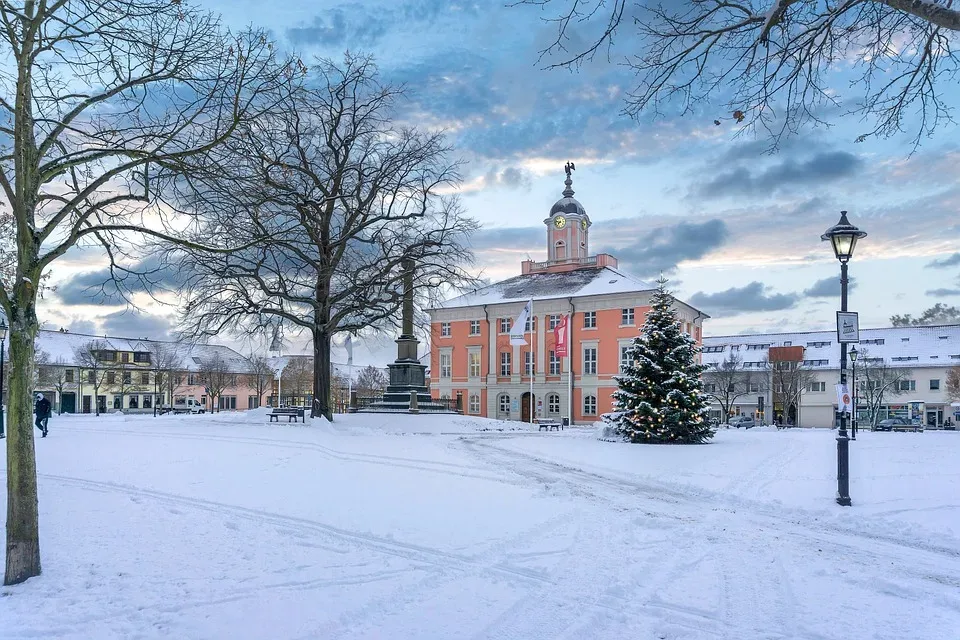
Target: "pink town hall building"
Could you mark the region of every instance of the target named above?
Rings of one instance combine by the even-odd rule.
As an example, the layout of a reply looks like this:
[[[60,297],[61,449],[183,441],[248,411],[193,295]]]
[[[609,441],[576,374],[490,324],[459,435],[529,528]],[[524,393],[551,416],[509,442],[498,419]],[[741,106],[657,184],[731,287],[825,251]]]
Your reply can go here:
[[[627,348],[644,322],[654,287],[621,271],[614,255],[589,253],[589,234],[592,223],[583,205],[574,196],[569,164],[562,197],[552,206],[545,220],[547,260],[540,262],[526,260],[521,263],[521,274],[456,297],[429,311],[431,317],[430,376],[431,395],[438,398],[461,398],[464,414],[503,419],[530,421],[531,406],[536,418],[568,418],[574,423],[590,423],[613,408],[611,396]],[[702,339],[702,321],[709,316],[678,299],[675,304],[683,329],[699,343]],[[526,324],[525,345],[511,344],[510,333],[514,320],[532,299],[532,316]]]

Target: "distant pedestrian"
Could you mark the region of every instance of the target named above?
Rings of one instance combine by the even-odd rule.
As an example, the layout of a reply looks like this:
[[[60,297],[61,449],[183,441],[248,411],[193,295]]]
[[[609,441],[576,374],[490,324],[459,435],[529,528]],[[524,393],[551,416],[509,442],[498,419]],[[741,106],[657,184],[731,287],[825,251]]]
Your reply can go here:
[[[50,401],[45,398],[42,394],[38,393],[36,398],[35,409],[36,418],[35,423],[36,427],[42,431],[42,437],[47,437],[47,425],[52,409]]]

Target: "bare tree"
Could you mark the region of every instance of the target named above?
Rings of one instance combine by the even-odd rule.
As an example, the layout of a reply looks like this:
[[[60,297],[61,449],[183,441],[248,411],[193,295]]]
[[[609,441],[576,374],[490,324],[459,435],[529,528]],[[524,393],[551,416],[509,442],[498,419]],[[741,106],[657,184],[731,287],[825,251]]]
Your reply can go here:
[[[364,396],[368,397],[382,395],[388,383],[388,379],[383,370],[373,366],[367,366],[359,371],[355,387],[359,396]]]
[[[68,380],[68,371],[72,371],[74,368],[67,364],[62,357],[58,357],[55,362],[47,364],[38,364],[39,374],[39,381],[41,385],[49,385],[56,391],[58,400],[57,404],[58,410],[58,415],[62,415],[62,400],[65,389],[70,382]]]
[[[398,325],[403,294],[401,265],[410,259],[416,264],[416,291],[423,297],[473,279],[465,268],[473,258],[466,240],[477,224],[462,215],[457,198],[440,194],[458,185],[458,163],[448,160],[449,150],[441,134],[395,126],[394,107],[401,90],[380,83],[375,65],[368,59],[347,56],[342,65],[320,59],[314,66],[320,78],[319,88],[281,87],[282,114],[250,124],[227,164],[247,174],[251,191],[238,191],[233,180],[208,194],[217,205],[203,205],[211,232],[239,237],[270,236],[270,241],[227,257],[191,251],[182,262],[190,276],[182,291],[188,299],[182,314],[185,330],[192,335],[215,335],[227,330],[270,334],[278,322],[311,335],[314,358],[313,416],[333,417],[329,404],[331,338],[338,332],[354,332]]]
[[[290,356],[288,361],[281,374],[281,388],[287,393],[295,397],[304,397],[313,389],[314,371],[314,365],[313,358],[309,356]]]
[[[224,391],[235,384],[235,373],[230,370],[230,365],[217,351],[207,357],[201,358],[197,373],[200,384],[204,386],[211,403],[211,413],[218,410],[218,401]]]
[[[100,406],[98,399],[101,388],[106,384],[108,375],[111,371],[110,366],[114,359],[106,360],[106,354],[115,354],[113,348],[106,341],[97,339],[88,342],[81,346],[74,349],[74,358],[79,370],[79,374],[82,382],[92,386],[94,393],[93,400],[95,415],[99,416]]]
[[[885,362],[883,358],[874,358],[870,356],[867,350],[862,350],[858,358],[856,370],[857,384],[856,395],[859,403],[864,402],[867,406],[871,428],[876,427],[881,415],[880,410],[884,403],[892,396],[896,396],[909,391],[908,385],[912,379],[913,373],[910,368],[892,366]]]
[[[182,345],[178,343],[152,342],[148,346],[150,361],[150,370],[153,376],[154,384],[154,393],[153,412],[156,417],[160,408],[158,406],[164,393],[168,394],[170,406],[173,406],[174,384],[174,377],[183,367]]]
[[[960,366],[955,366],[948,369],[945,384],[946,395],[948,400],[956,402],[960,402]]]
[[[730,416],[736,400],[750,393],[754,384],[759,391],[759,383],[752,370],[745,369],[741,356],[731,352],[724,360],[707,369],[703,374],[705,394],[719,404],[725,420]]]
[[[922,326],[946,324],[960,324],[960,308],[940,303],[936,303],[935,305],[927,309],[919,316],[915,318],[909,314],[891,316],[890,321],[893,327],[916,326]]]
[[[784,133],[793,133],[806,124],[827,124],[827,114],[838,111],[858,114],[873,124],[856,141],[875,135],[888,136],[910,128],[915,131],[915,144],[951,116],[945,99],[957,71],[957,57],[952,47],[960,30],[960,10],[949,0],[846,0],[828,3],[805,0],[693,0],[634,4],[625,0],[520,0],[524,4],[557,6],[558,11],[550,20],[556,27],[556,37],[540,56],[559,56],[552,66],[577,67],[600,52],[613,53],[615,36],[634,25],[640,40],[625,37],[630,51],[624,51],[624,63],[637,75],[637,84],[627,95],[625,112],[634,118],[644,113],[694,113],[701,104],[724,100],[728,119],[754,127],[759,126],[777,141]],[[837,82],[833,73],[853,69],[853,83]],[[913,128],[903,123],[914,115],[918,122]]]
[[[276,64],[265,32],[228,33],[215,16],[176,0],[23,0],[0,4],[0,42],[6,63],[0,77],[0,133],[0,192],[11,212],[16,261],[0,261],[13,277],[2,282],[0,302],[10,324],[10,402],[7,459],[8,512],[5,584],[18,583],[40,573],[36,470],[29,389],[38,323],[35,307],[44,272],[71,248],[86,243],[103,246],[115,277],[122,275],[131,234],[178,242],[190,211],[167,198],[165,184],[185,171],[197,170],[194,160],[231,137],[246,118],[254,118],[271,105],[263,100],[291,67]]]
[[[248,386],[255,390],[257,397],[257,403],[258,407],[263,405],[263,397],[268,390],[272,388],[274,376],[274,371],[265,357],[252,355],[247,358],[248,368],[248,372],[246,378]]]
[[[778,407],[785,415],[793,405],[799,411],[801,404],[802,397],[816,379],[816,375],[814,371],[805,367],[802,362],[788,361],[769,362],[772,388],[771,393],[774,413]],[[796,426],[800,426],[801,417],[798,413]],[[786,415],[783,420],[788,420]]]

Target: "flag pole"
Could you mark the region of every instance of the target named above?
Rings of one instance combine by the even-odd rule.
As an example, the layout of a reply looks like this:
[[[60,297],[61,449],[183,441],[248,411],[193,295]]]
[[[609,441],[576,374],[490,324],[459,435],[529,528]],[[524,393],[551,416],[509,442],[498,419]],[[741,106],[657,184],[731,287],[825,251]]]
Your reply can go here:
[[[574,425],[573,404],[574,377],[572,362],[572,329],[573,313],[571,310],[567,317],[565,332],[567,333],[567,343],[568,375],[569,379],[568,392],[568,413],[570,425]]]
[[[529,373],[530,377],[530,423],[534,423],[535,413],[534,390],[535,361],[534,342],[534,325],[533,302],[533,298],[530,298],[530,305],[529,323],[530,329],[530,369]]]

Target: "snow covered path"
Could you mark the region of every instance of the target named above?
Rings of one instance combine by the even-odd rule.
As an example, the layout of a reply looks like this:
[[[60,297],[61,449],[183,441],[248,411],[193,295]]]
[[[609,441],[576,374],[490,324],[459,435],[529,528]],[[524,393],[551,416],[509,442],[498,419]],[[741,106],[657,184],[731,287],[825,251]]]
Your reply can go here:
[[[429,417],[429,435],[399,435],[426,423],[349,415],[335,425],[301,426],[246,424],[252,417],[225,416],[65,418],[51,423],[51,438],[37,441],[44,576],[0,592],[0,638],[585,638],[697,639],[954,638],[960,627],[960,433],[866,434],[852,448],[854,509],[833,506],[833,434],[825,432],[722,431],[714,444],[702,447],[643,447],[599,442],[582,430],[554,433],[478,431],[512,426],[493,421]]]

